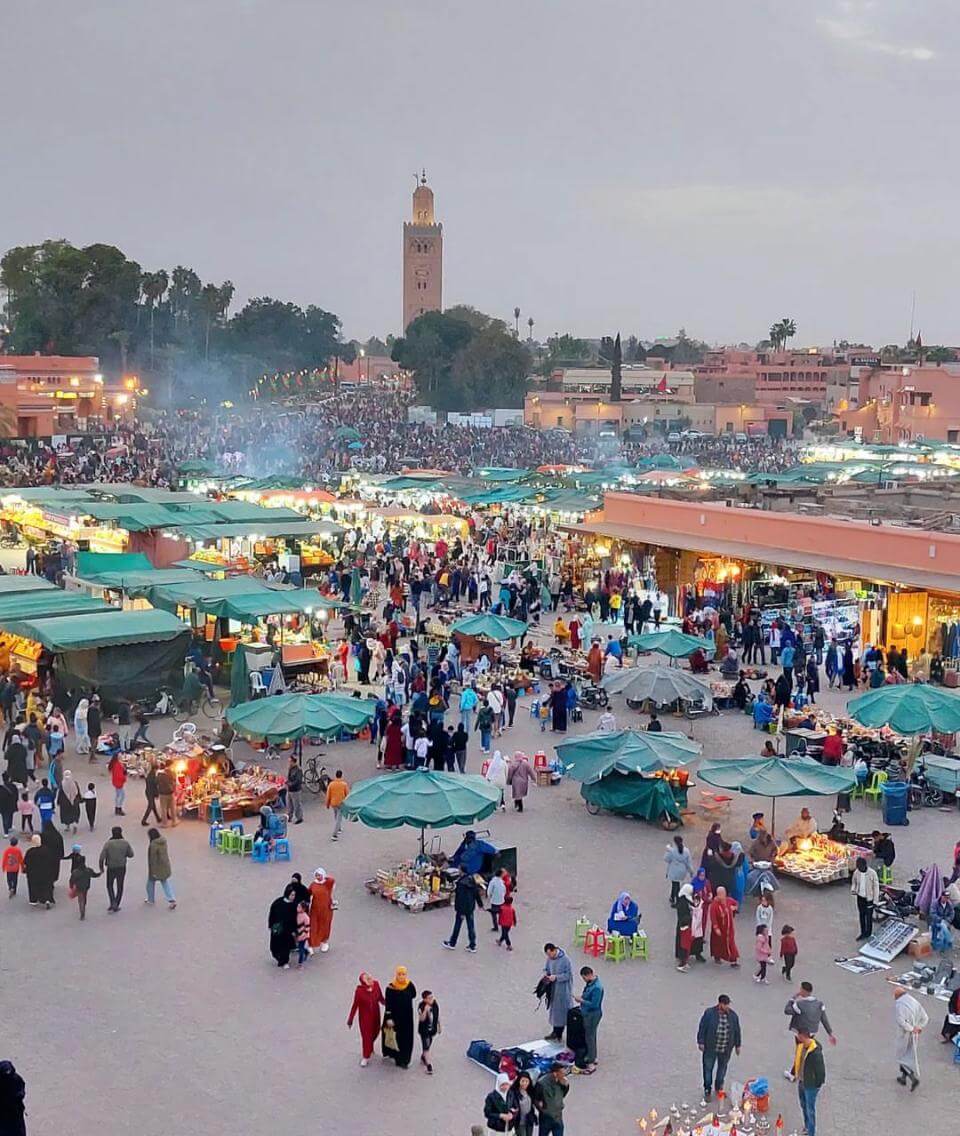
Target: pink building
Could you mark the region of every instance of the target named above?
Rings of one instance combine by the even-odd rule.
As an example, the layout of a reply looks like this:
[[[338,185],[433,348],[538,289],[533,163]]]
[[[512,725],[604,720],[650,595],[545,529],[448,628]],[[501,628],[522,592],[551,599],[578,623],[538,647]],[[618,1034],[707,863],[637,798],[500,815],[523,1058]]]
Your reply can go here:
[[[778,351],[754,351],[738,348],[722,348],[708,353],[704,362],[695,369],[698,376],[746,380],[754,380],[756,400],[760,403],[777,404],[788,398],[821,402],[829,407],[845,398],[850,376],[850,364],[816,348]],[[737,391],[742,398],[743,387]]]
[[[960,443],[960,365],[954,364],[917,366],[909,364],[885,369],[876,369],[860,375],[858,409],[839,413],[841,428],[845,433],[859,430],[865,440],[893,444],[901,441],[930,440]]]

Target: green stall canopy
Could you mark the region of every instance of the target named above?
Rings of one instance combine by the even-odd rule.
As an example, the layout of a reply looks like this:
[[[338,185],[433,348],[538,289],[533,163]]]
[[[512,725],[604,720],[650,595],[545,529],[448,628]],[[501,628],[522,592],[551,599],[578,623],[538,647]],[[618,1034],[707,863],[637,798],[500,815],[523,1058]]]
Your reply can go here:
[[[21,575],[5,574],[0,576],[0,595],[20,594],[38,591],[45,591],[54,590],[55,586],[44,578],[31,575]]]
[[[671,788],[666,779],[646,777],[639,774],[624,774],[610,773],[599,781],[581,784],[580,794],[588,805],[622,815],[633,816],[652,821],[659,821],[665,815],[676,821],[681,819],[680,812]]]
[[[595,783],[611,773],[630,774],[649,774],[686,765],[700,754],[701,746],[682,733],[624,730],[609,732],[595,732],[568,739],[555,747],[568,775],[573,779],[588,784]]]
[[[658,705],[668,705],[680,700],[702,703],[708,709],[713,707],[713,696],[709,686],[687,671],[672,666],[625,667],[603,677],[600,685],[610,693],[619,693],[632,700],[641,701],[649,700]]]
[[[881,687],[850,700],[847,706],[849,714],[861,724],[875,728],[886,725],[901,735],[916,735],[934,730],[944,734],[960,731],[960,693],[923,684],[901,684]]]
[[[377,704],[372,700],[362,700],[338,694],[294,694],[270,696],[230,708],[225,716],[237,732],[247,737],[278,743],[306,737],[335,737],[343,730],[357,732],[373,720]]]
[[[389,829],[406,826],[423,829],[466,825],[491,815],[499,805],[501,789],[477,775],[452,774],[419,769],[384,775],[356,783],[342,805],[344,816],[355,817],[370,828]]]
[[[104,573],[122,573],[152,571],[154,567],[145,554],[141,553],[98,553],[79,550],[76,557],[76,575],[86,578]]]
[[[462,618],[451,626],[451,633],[473,636],[500,641],[514,639],[524,635],[527,631],[528,626],[526,622],[488,613],[483,613]]]
[[[0,624],[12,620],[45,619],[61,616],[102,612],[104,614],[118,610],[100,599],[92,597],[82,592],[70,592],[55,588],[49,591],[44,590],[15,594],[0,594]]]
[[[628,645],[637,647],[638,651],[660,653],[672,658],[688,657],[701,648],[709,659],[714,653],[714,648],[710,641],[672,629],[664,632],[651,632],[638,636],[633,636],[628,639]]]
[[[8,632],[40,643],[54,653],[89,650],[113,646],[124,646],[154,642],[167,642],[189,634],[189,629],[178,619],[169,613],[155,610],[123,611],[108,607],[102,613],[67,616],[57,618],[4,620],[1,627]]]

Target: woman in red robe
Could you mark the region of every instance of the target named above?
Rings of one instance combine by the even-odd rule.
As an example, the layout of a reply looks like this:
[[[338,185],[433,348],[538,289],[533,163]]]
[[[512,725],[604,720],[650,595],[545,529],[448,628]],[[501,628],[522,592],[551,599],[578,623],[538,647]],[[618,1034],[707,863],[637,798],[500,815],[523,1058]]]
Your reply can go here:
[[[327,875],[324,869],[318,868],[315,872],[314,880],[309,887],[310,899],[310,919],[309,944],[312,949],[319,947],[322,953],[328,951],[333,917],[333,893],[335,885],[335,879]]]
[[[399,713],[393,713],[388,723],[385,736],[383,765],[389,769],[402,767],[404,763],[404,751],[402,731]]]
[[[739,954],[735,940],[734,915],[737,909],[737,903],[728,896],[725,888],[721,886],[716,889],[714,897],[709,906],[710,932],[710,953],[716,963],[727,962],[732,966],[739,966]]]
[[[347,1023],[348,1028],[352,1027],[354,1018],[358,1016],[362,1045],[361,1066],[366,1066],[374,1051],[374,1044],[380,1032],[381,1026],[380,1005],[384,1004],[384,998],[379,983],[366,972],[361,972]]]

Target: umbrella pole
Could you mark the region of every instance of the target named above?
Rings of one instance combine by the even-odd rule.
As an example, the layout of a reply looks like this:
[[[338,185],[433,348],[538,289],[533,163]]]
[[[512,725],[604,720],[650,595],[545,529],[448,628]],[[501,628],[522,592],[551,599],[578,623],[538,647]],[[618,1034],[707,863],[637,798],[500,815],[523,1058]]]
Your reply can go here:
[[[771,834],[775,836],[776,816],[776,797],[771,798],[772,802],[772,809]]]
[[[421,855],[425,855],[425,831],[424,827],[421,827],[420,834],[420,851]]]

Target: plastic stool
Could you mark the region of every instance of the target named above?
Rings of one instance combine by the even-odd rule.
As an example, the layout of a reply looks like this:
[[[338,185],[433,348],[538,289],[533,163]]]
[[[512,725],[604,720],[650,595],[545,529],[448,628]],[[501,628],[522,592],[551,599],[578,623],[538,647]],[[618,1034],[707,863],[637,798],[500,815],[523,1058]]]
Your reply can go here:
[[[262,863],[269,863],[269,844],[264,840],[254,840],[251,854],[253,862]]]
[[[213,848],[217,847],[218,843],[218,834],[221,829],[221,824],[214,822],[216,823],[211,824],[209,830],[209,846]]]
[[[274,843],[274,860],[278,861],[282,860],[291,861],[290,841],[286,838],[278,838]]]
[[[640,958],[645,960],[649,960],[648,945],[648,939],[646,935],[638,932],[633,935],[631,939],[631,958]]]
[[[210,799],[207,808],[207,819],[212,822],[223,822],[223,814],[221,802],[219,797],[214,797]]]
[[[241,856],[248,855],[253,856],[254,838],[253,834],[240,834],[239,839],[239,847],[238,851]]]
[[[534,755],[533,767],[535,771],[544,771],[548,769],[548,762],[547,757],[544,751],[537,751]]]
[[[607,937],[606,932],[597,926],[593,926],[585,935],[583,948],[585,953],[591,954],[595,959],[606,952]]]
[[[222,830],[220,849],[222,854],[230,854],[239,853],[240,837],[236,832],[228,829]]]
[[[217,829],[216,840],[216,847],[221,853],[225,853],[227,851],[225,844],[231,834],[229,829],[221,827]]]
[[[228,824],[231,831],[243,835],[244,831],[244,826],[242,821],[235,821]]]
[[[880,885],[889,886],[893,884],[893,877],[892,866],[881,864],[878,869],[878,878]]]
[[[540,707],[540,702],[538,699],[534,699],[531,703],[529,709],[531,718],[539,719]]]
[[[627,947],[628,949],[628,941],[627,937],[617,934],[610,934],[606,940],[606,945],[605,958],[609,961],[619,962],[624,961],[628,958]]]
[[[574,944],[580,947],[585,941],[586,935],[592,925],[591,920],[581,917],[576,920],[574,938]]]

